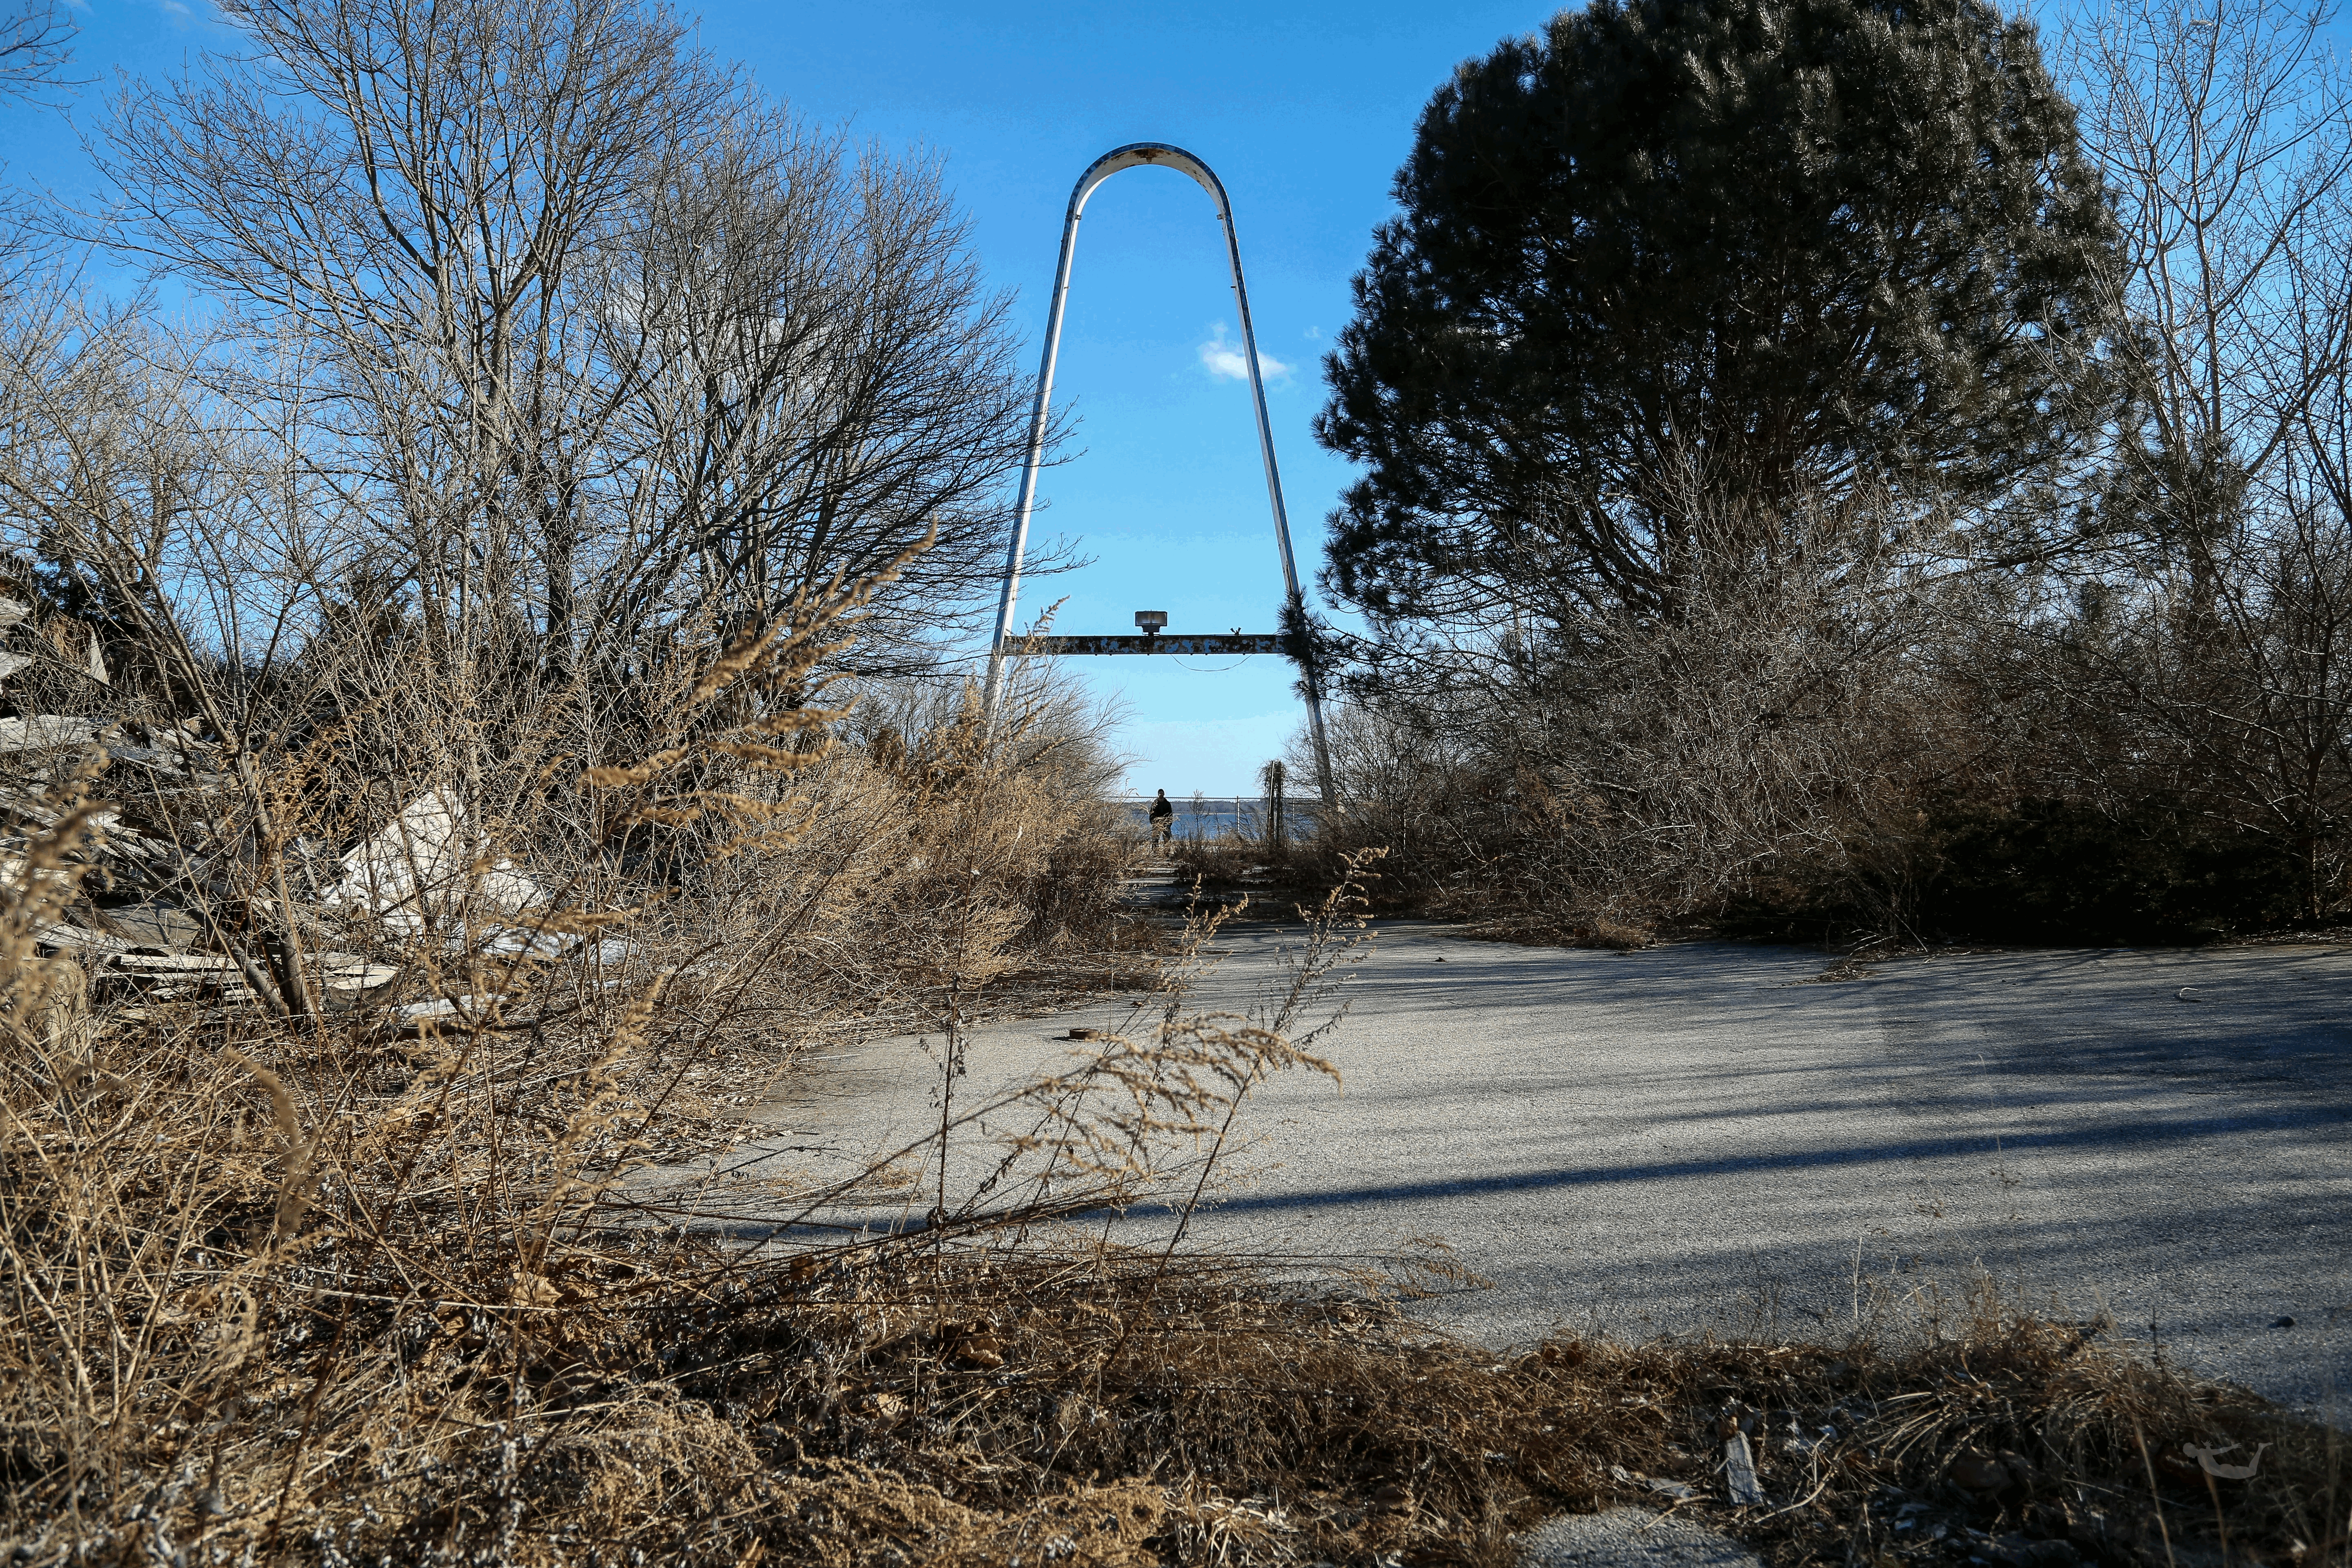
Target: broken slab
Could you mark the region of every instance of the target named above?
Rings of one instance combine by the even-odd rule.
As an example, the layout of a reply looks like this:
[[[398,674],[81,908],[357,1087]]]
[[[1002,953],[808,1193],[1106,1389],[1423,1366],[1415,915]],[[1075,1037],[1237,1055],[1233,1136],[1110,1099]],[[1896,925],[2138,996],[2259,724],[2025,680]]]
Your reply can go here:
[[[1636,1507],[1618,1507],[1592,1515],[1560,1515],[1518,1539],[1517,1568],[1763,1568],[1762,1560],[1744,1544],[1687,1519]]]
[[[444,947],[449,953],[476,952],[484,956],[551,962],[582,946],[586,939],[581,933],[506,926],[491,926],[453,934]]]
[[[96,913],[100,926],[136,946],[184,950],[201,945],[205,935],[203,923],[194,915],[175,906],[159,902],[143,903],[100,908]]]
[[[1725,1447],[1725,1469],[1727,1493],[1732,1503],[1741,1505],[1756,1505],[1763,1502],[1764,1499],[1754,1465],[1752,1451],[1745,1433],[1735,1431],[1727,1441]]]
[[[53,951],[102,956],[123,951],[132,944],[124,939],[107,932],[63,923],[53,923],[40,928],[35,939],[41,947]]]
[[[124,973],[142,975],[182,975],[212,974],[242,976],[242,972],[232,959],[211,954],[121,952],[112,955],[112,967]]]
[[[95,743],[101,731],[110,727],[110,721],[88,717],[39,714],[0,719],[0,752],[55,749]]]
[[[361,954],[332,951],[323,951],[310,954],[310,959],[331,985],[360,991],[376,988],[396,978],[402,968],[396,964],[371,960]]]

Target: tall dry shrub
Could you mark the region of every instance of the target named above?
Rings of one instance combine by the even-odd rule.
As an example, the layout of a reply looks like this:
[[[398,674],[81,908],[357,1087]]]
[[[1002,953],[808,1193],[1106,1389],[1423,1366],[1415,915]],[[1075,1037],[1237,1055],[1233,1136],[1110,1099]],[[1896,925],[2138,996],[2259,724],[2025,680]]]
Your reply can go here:
[[[1663,921],[1717,918],[1757,900],[1848,925],[1899,919],[1906,829],[1927,799],[2002,765],[1944,656],[1984,609],[1981,586],[1958,569],[1963,540],[1885,492],[1836,500],[1814,496],[1767,516],[1694,471],[1684,478],[1683,509],[1739,513],[1700,532],[1751,544],[1689,554],[1672,615],[1599,614],[1563,626],[1504,626],[1475,645],[1425,649],[1419,665],[1375,681],[1336,727],[1347,814],[1324,826],[1331,843],[1389,845],[1391,890],[1460,916],[1607,942],[1635,941]]]
[[[100,958],[110,858],[143,832],[92,795],[129,770],[94,749],[40,800],[16,795],[0,901],[0,1238],[7,1301],[0,1333],[0,1531],[27,1560],[576,1561],[733,1561],[780,1506],[744,1425],[688,1394],[676,1355],[728,1310],[791,1284],[793,1258],[753,1258],[691,1228],[698,1215],[638,1173],[719,1138],[746,1077],[695,1078],[730,1047],[763,1047],[767,1071],[816,1033],[844,1038],[1048,956],[1066,960],[1108,919],[1109,887],[1076,925],[1063,910],[1036,935],[1019,901],[1042,879],[1084,875],[1095,818],[1021,779],[1021,756],[925,736],[948,769],[919,784],[836,747],[828,674],[874,584],[806,601],[785,621],[681,661],[656,742],[630,762],[584,766],[552,742],[510,754],[501,773],[468,776],[469,747],[333,725],[247,763],[277,830],[257,829],[236,768],[211,778],[214,830],[189,806],[182,891],[220,936],[196,988],[151,986]],[[445,803],[438,841],[412,832],[368,900],[249,914],[318,858],[299,846],[332,822],[373,845],[421,798]],[[1205,1127],[1181,1082],[1111,1053],[1051,1098],[1149,1102],[1100,1135],[1087,1109],[1047,1121],[1102,1162],[1126,1140]],[[401,771],[356,804],[322,794],[354,748]],[[222,950],[257,918],[307,939],[235,968]],[[1279,1040],[1235,1034],[1196,1050],[1195,1071],[1242,1053],[1279,1066]],[[353,1000],[320,984],[362,963],[391,976]],[[911,864],[927,851],[963,857],[936,870]]]

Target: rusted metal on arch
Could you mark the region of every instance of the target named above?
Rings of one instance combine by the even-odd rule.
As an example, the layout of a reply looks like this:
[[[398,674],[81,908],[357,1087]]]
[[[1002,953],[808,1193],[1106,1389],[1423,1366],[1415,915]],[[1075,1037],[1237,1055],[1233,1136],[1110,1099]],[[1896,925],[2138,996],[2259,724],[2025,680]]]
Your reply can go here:
[[[1003,657],[1145,655],[1153,654],[1214,656],[1242,656],[1286,653],[1281,635],[1234,633],[1210,635],[1163,635],[1035,636],[1015,638],[1003,647]]]

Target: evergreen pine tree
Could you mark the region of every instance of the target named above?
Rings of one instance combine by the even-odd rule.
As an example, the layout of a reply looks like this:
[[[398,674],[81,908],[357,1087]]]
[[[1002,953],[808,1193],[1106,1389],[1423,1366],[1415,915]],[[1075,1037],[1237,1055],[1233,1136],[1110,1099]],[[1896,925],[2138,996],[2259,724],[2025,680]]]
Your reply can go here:
[[[1758,546],[1759,542],[1694,540],[1672,494],[1677,470],[1738,495],[1765,534],[1777,500],[1870,477],[1969,505],[1991,502],[2089,435],[2101,416],[2087,392],[2113,241],[2101,183],[2078,152],[2074,110],[2045,71],[2033,27],[1969,0],[1597,0],[1461,67],[1429,103],[1356,296],[1356,315],[1326,363],[1333,393],[1316,426],[1322,442],[1367,468],[1336,517],[1328,577],[1339,595],[1379,618],[1448,617],[1554,595],[1569,605],[1666,606],[1695,545]]]

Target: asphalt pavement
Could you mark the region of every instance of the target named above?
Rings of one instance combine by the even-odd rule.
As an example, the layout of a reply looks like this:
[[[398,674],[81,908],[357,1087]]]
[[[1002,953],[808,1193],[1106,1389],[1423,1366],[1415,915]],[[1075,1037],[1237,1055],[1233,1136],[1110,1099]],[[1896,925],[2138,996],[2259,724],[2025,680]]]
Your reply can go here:
[[[2331,946],[2017,952],[1906,959],[1826,983],[1819,951],[1703,942],[1623,954],[1471,942],[1441,926],[1385,923],[1342,989],[1349,1014],[1324,1046],[1345,1081],[1289,1074],[1256,1091],[1187,1244],[1317,1267],[1366,1261],[1437,1236],[1489,1286],[1444,1290],[1415,1310],[1502,1349],[1563,1330],[1636,1338],[1706,1333],[1823,1338],[1954,1315],[1984,1285],[2069,1321],[2112,1315],[2118,1331],[2188,1365],[2344,1425],[2352,1374],[2352,949]],[[938,1121],[939,1042],[882,1040],[814,1062],[766,1111],[773,1134],[742,1150],[735,1173],[789,1183],[825,1178],[919,1139]],[[974,1030],[956,1094],[968,1106],[1063,1061],[1070,1027],[1143,1026],[1129,999]],[[1248,1011],[1297,936],[1265,927],[1230,928],[1189,1006]],[[937,1199],[938,1169],[918,1150],[872,1191],[865,1223],[915,1224]],[[950,1151],[950,1200],[994,1169],[992,1146],[971,1139]],[[1165,1235],[1167,1212],[1149,1207],[1110,1226],[1128,1240]]]

